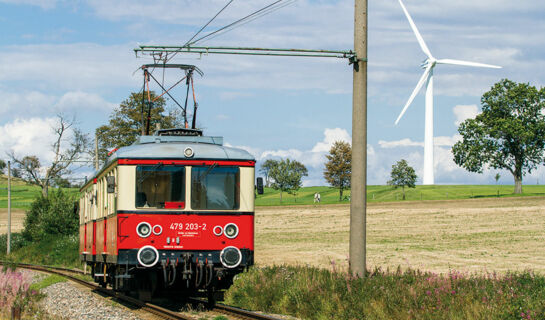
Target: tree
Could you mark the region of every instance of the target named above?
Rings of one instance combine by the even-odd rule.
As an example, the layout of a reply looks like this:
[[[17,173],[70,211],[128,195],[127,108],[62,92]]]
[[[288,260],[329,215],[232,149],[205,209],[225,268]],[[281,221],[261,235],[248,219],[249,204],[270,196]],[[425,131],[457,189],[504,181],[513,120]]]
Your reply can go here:
[[[403,200],[407,199],[406,198],[405,193],[405,187],[414,188],[416,182],[417,176],[414,169],[408,165],[407,160],[402,159],[396,163],[397,164],[392,165],[391,180],[387,182],[389,186],[390,185],[394,186],[394,188],[402,187],[403,195]]]
[[[260,170],[259,170],[265,177],[265,183],[268,188],[270,185],[270,180],[269,173],[272,168],[279,162],[271,159],[267,159],[261,166]]]
[[[308,172],[305,166],[301,163],[295,160],[291,161],[290,159],[285,159],[280,161],[274,160],[270,160],[275,162],[275,163],[269,172],[269,176],[272,180],[271,187],[276,190],[280,190],[280,201],[282,201],[282,192],[295,193],[302,185],[302,176],[308,176]]]
[[[324,177],[329,184],[334,187],[339,188],[339,201],[342,201],[343,190],[349,188],[350,188],[351,174],[351,147],[349,143],[341,141],[336,141],[331,148],[328,155],[325,156],[328,160],[325,165]]]
[[[147,114],[147,102],[143,109],[142,92],[130,94],[129,98],[123,101],[118,108],[114,109],[110,116],[108,124],[100,126],[96,130],[99,142],[99,160],[106,161],[108,154],[108,149],[117,148],[130,145],[135,142],[138,136],[144,133]],[[152,103],[152,107],[150,117],[150,131],[154,131],[158,124],[161,128],[166,128],[181,127],[183,124],[179,117],[180,113],[170,109],[165,116],[165,107],[166,103],[164,99],[160,97]],[[155,92],[150,91],[150,97],[152,101],[156,98]],[[144,110],[144,118],[142,116],[142,110]],[[142,123],[142,119],[144,119],[144,123]],[[146,101],[147,99],[147,91],[146,94]]]
[[[5,161],[1,159],[0,160],[0,173],[2,173],[3,175],[4,169],[5,169],[7,165]]]
[[[458,131],[462,136],[462,141],[457,142],[452,149],[455,163],[471,172],[483,173],[483,168],[506,169],[513,175],[515,183],[514,193],[518,194],[522,193],[522,177],[536,168],[544,161],[545,138],[545,88],[538,89],[526,83],[516,83],[507,79],[504,79],[497,83],[481,97],[482,112],[473,119],[468,119],[460,124]]]
[[[60,189],[56,191],[52,191],[49,197],[39,196],[33,201],[30,208],[25,217],[23,235],[27,240],[34,241],[42,239],[44,237],[52,235],[70,235],[78,233],[79,218],[74,209],[76,199],[76,195],[70,194]]]
[[[501,177],[499,173],[496,173],[495,178],[494,176],[495,180],[496,184],[497,184],[500,178]]]
[[[85,154],[88,143],[88,137],[77,128],[74,127],[75,120],[68,121],[63,115],[57,115],[57,124],[52,128],[56,139],[52,145],[53,159],[48,167],[43,168],[37,156],[29,155],[19,158],[12,152],[9,155],[24,179],[28,182],[39,185],[42,189],[42,196],[47,199],[48,193],[48,189],[54,179],[61,177],[71,172],[70,167]],[[13,172],[15,177],[15,169]]]

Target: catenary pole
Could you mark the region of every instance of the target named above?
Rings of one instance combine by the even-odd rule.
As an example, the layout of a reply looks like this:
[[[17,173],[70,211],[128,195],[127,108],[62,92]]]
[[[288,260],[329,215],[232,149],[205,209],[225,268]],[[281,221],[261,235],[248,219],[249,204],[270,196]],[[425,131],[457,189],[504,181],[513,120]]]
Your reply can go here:
[[[11,251],[11,164],[9,160],[7,164],[8,172],[8,212],[7,233],[7,254],[9,255]]]
[[[353,99],[352,122],[352,161],[351,184],[350,223],[349,266],[351,274],[358,277],[364,277],[366,269],[366,184],[367,142],[367,29],[368,11],[367,0],[355,0],[354,23],[354,47],[357,59],[354,63],[353,78]]]

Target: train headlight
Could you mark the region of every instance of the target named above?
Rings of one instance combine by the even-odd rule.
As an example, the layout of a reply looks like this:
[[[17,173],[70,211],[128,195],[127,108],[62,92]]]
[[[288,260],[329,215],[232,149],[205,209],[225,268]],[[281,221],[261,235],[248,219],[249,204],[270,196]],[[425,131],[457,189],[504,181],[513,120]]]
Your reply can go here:
[[[158,261],[159,259],[159,254],[156,248],[152,247],[154,246],[147,245],[139,249],[137,255],[137,259],[140,264],[145,267],[151,267],[155,265]]]
[[[238,236],[239,230],[237,225],[233,223],[230,223],[226,225],[225,224],[224,231],[225,236],[231,239],[232,239]]]
[[[141,237],[144,238],[148,237],[151,233],[152,232],[152,228],[150,224],[146,222],[142,222],[138,224],[136,230],[137,234]]]
[[[193,149],[190,147],[188,147],[184,149],[184,153],[185,157],[189,158],[193,157],[194,153]]]
[[[158,236],[159,235],[161,234],[163,230],[161,225],[155,225],[152,230],[153,234]]]
[[[241,262],[242,260],[242,255],[239,249],[235,247],[231,246],[230,246],[223,249],[220,254],[220,260],[223,265],[228,268],[234,268],[238,266]]]
[[[222,227],[218,225],[213,228],[213,231],[214,235],[219,236],[221,236],[223,232],[223,228]]]

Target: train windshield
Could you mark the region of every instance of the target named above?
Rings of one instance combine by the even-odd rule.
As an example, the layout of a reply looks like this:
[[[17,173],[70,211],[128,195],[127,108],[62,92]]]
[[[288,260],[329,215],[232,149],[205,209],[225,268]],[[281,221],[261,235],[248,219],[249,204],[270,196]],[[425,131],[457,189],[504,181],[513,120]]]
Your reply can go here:
[[[240,171],[238,167],[219,167],[213,164],[212,166],[192,167],[191,172],[191,208],[197,210],[234,210],[238,209],[240,205],[239,201],[240,189]]]
[[[136,171],[136,190],[135,205],[139,208],[154,208],[177,209],[181,209],[185,208],[185,167],[171,166],[165,166],[160,164],[153,166],[137,166]]]

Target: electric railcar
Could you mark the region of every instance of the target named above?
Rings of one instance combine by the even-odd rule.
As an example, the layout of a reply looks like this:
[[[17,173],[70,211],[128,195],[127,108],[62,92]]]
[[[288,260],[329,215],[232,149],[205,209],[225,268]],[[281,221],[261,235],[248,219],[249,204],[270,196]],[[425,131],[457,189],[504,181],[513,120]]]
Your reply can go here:
[[[223,146],[223,138],[203,136],[201,131],[188,129],[160,130],[151,136],[141,136],[133,145],[116,150],[108,159],[103,167],[81,188],[80,209],[80,259],[91,267],[94,280],[104,286],[109,285],[117,290],[137,292],[145,296],[150,296],[160,289],[185,292],[193,294],[207,292],[210,300],[216,291],[226,288],[231,284],[234,276],[253,264],[254,236],[254,179],[255,159],[244,150]]]

